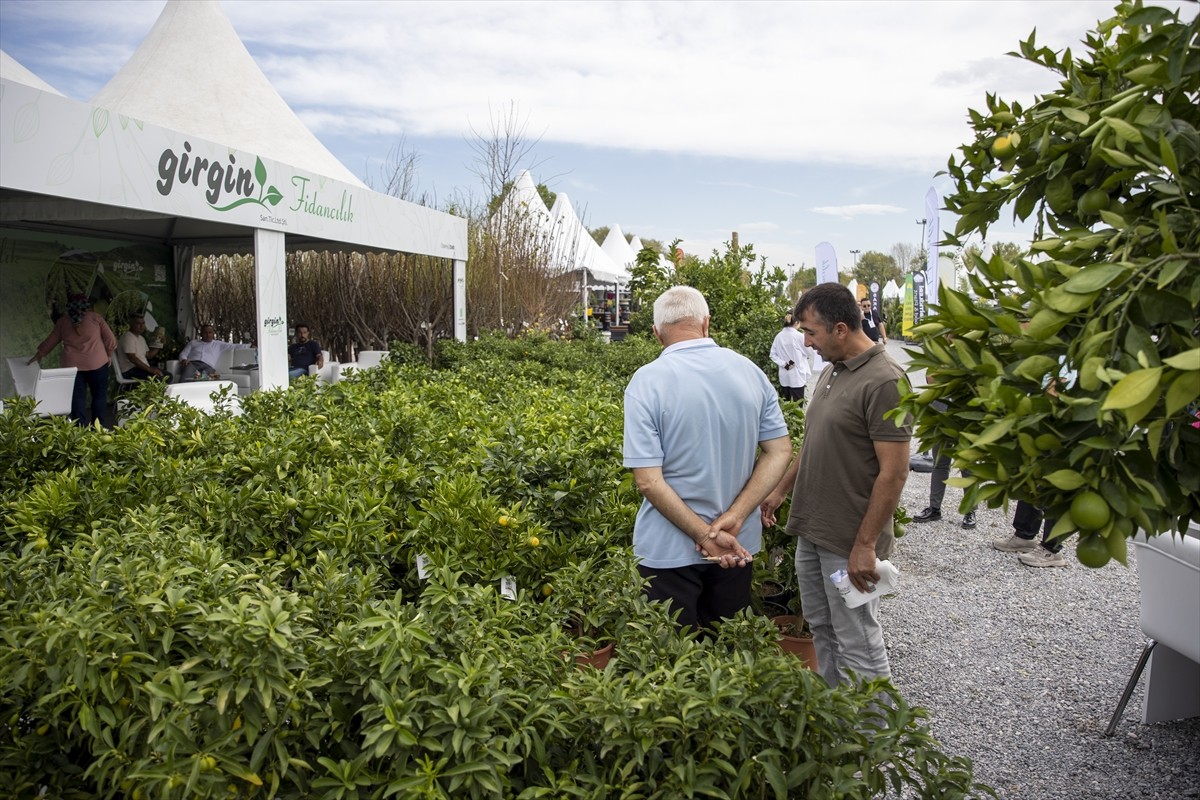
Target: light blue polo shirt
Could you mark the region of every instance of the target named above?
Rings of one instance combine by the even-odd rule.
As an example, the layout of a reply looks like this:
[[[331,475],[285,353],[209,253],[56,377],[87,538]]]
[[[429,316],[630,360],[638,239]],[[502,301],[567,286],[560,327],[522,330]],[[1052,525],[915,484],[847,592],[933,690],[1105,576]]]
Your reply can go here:
[[[661,467],[665,480],[692,510],[709,523],[727,510],[752,475],[759,443],[789,435],[774,389],[767,377],[754,363],[731,350],[717,346],[710,337],[675,343],[635,373],[625,391],[623,461],[625,468]],[[635,520],[633,553],[649,568],[673,568],[704,563],[691,538],[674,526],[644,499]],[[738,540],[752,555],[761,548],[761,520],[755,512],[745,522]]]

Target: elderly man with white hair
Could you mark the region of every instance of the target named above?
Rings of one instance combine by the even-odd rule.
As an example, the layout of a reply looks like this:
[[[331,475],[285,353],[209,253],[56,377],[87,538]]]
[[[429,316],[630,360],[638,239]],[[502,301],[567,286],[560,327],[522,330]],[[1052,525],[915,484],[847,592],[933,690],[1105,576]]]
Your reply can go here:
[[[641,574],[649,580],[648,597],[669,602],[682,627],[707,628],[749,606],[752,556],[761,549],[762,527],[758,507],[786,471],[793,451],[774,387],[751,360],[717,345],[709,336],[710,315],[705,299],[694,287],[676,286],[663,293],[654,304],[654,335],[665,348],[656,360],[636,371],[625,392],[624,429],[624,466],[631,468],[644,499],[635,521],[633,543]]]

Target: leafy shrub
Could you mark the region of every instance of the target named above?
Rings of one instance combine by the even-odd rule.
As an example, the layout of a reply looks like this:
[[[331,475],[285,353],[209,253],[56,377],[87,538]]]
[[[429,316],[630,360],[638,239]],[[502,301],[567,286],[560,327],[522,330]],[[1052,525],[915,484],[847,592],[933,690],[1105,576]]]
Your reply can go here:
[[[20,402],[0,416],[0,575],[0,768],[13,795],[94,798],[677,797],[706,791],[721,796],[877,796],[887,780],[933,797],[973,793],[969,763],[941,755],[915,710],[878,683],[831,690],[775,652],[774,631],[757,617],[735,620],[710,641],[678,633],[663,606],[646,602],[628,542],[639,498],[620,462],[621,390],[646,347],[497,339],[448,349],[444,369],[392,362],[330,387],[310,381],[244,398],[243,416],[203,415],[147,392],[123,427],[111,432],[30,418]],[[573,654],[616,639],[616,657],[605,671],[575,668]],[[878,730],[865,723],[882,696]]]

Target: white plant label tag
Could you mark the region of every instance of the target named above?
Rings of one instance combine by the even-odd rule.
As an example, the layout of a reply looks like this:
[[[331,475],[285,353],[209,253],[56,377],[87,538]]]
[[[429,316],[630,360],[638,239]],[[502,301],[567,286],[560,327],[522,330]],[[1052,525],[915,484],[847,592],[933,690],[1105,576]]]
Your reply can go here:
[[[416,558],[416,563],[419,579],[424,580],[428,578],[429,570],[429,559],[427,555],[423,554],[419,554]]]
[[[501,595],[507,599],[512,600],[517,600],[517,584],[514,576],[509,575],[501,578]]]

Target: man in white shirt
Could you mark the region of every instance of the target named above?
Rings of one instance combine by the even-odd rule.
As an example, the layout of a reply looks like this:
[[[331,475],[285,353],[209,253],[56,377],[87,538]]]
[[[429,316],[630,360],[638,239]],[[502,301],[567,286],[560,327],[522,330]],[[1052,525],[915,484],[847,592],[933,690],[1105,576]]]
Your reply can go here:
[[[241,345],[215,339],[215,327],[210,324],[204,324],[201,330],[201,338],[191,341],[184,347],[179,356],[181,381],[191,381],[219,377],[215,369],[212,365],[217,362],[222,351],[239,348]]]
[[[157,348],[150,349],[144,337],[146,326],[144,315],[135,313],[129,316],[129,329],[119,337],[116,353],[117,365],[124,379],[143,380],[150,378],[160,378],[169,382],[170,378],[160,369],[151,365],[149,359],[159,352]]]
[[[793,321],[790,313],[785,318],[784,326],[775,337],[770,350],[769,357],[778,367],[778,378],[783,399],[801,401],[805,398],[805,387],[812,374],[810,349],[804,344],[803,335],[798,329],[799,321]]]

